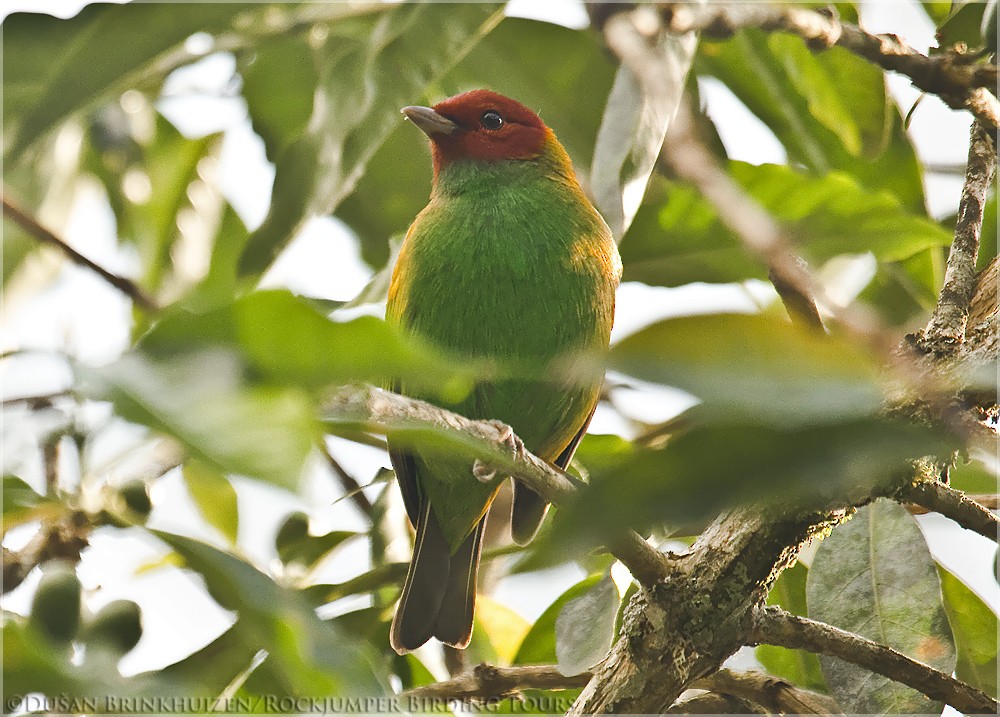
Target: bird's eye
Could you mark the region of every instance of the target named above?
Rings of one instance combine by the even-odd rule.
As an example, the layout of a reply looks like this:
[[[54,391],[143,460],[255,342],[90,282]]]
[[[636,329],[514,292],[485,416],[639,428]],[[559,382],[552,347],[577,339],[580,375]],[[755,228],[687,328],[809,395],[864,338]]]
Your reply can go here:
[[[491,110],[484,113],[481,117],[481,123],[483,127],[489,130],[496,130],[503,126],[504,120],[498,112]]]

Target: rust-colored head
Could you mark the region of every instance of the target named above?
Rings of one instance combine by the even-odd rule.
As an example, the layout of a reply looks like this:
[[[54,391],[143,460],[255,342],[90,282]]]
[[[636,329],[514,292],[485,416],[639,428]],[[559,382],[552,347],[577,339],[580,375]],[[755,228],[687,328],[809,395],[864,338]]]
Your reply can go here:
[[[401,112],[431,138],[435,175],[445,166],[456,159],[467,158],[487,161],[532,159],[540,155],[552,133],[532,110],[514,100],[494,92],[480,89],[460,94],[438,103],[432,108],[414,106],[404,107]]]

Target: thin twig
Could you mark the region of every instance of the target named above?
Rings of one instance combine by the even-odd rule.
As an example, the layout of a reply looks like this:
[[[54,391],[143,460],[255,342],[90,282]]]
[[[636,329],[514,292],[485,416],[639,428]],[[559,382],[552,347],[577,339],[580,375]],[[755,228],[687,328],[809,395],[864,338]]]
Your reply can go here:
[[[908,657],[888,647],[835,627],[794,615],[774,607],[764,607],[755,611],[754,627],[751,632],[752,641],[833,656],[882,675],[912,688],[935,700],[945,702],[964,714],[996,714],[1000,704],[988,695],[946,674]]]
[[[40,242],[55,246],[65,254],[71,261],[96,273],[109,284],[130,298],[136,305],[149,312],[154,312],[158,310],[156,303],[135,283],[102,267],[80,253],[51,231],[43,226],[33,217],[13,202],[5,189],[2,197],[3,213],[22,228],[27,233]]]
[[[964,528],[974,531],[994,541],[998,541],[998,530],[1000,530],[1000,520],[990,511],[963,493],[937,481],[922,481],[910,485],[901,490],[897,496],[898,500],[905,501],[918,505],[949,518]]]
[[[361,512],[371,520],[374,510],[372,503],[363,492],[363,487],[334,457],[325,445],[321,445],[320,450],[332,472],[338,479],[345,493]]]
[[[717,672],[694,682],[690,687],[717,693],[737,696],[764,707],[775,713],[788,714],[843,714],[836,701],[829,696],[798,688],[781,679],[759,671],[747,671],[743,672],[726,669],[722,669]]]
[[[975,56],[952,50],[931,58],[916,51],[895,35],[873,35],[852,24],[840,21],[827,13],[789,5],[757,3],[727,4],[664,3],[660,6],[666,16],[665,21],[670,30],[679,33],[702,30],[707,36],[726,37],[743,28],[753,27],[766,31],[790,32],[803,38],[812,51],[820,51],[837,45],[887,70],[907,76],[916,88],[939,97],[952,108],[968,110],[995,132],[1000,118],[1000,104],[990,89],[997,87],[998,70],[996,65],[979,62]]]
[[[401,699],[420,701],[430,699],[464,700],[487,699],[509,696],[526,689],[562,690],[583,687],[591,678],[590,672],[568,677],[560,673],[554,665],[539,665],[503,667],[482,663],[467,671],[448,680],[412,689],[399,695]]]
[[[938,355],[948,355],[957,350],[964,340],[971,305],[977,282],[976,266],[980,242],[983,217],[987,196],[991,187],[997,161],[997,152],[992,138],[979,121],[973,123],[970,133],[970,143],[965,178],[954,235],[947,263],[944,282],[935,310],[920,340],[921,347]]]
[[[51,407],[57,400],[65,398],[73,398],[73,393],[69,390],[64,390],[43,394],[11,397],[3,399],[0,403],[4,408],[14,407],[23,404],[30,410],[34,411]]]
[[[21,550],[15,551],[4,548],[2,552],[3,556],[2,590],[5,594],[17,588],[24,580],[33,568],[49,560],[63,560],[75,563],[79,562],[81,553],[89,545],[89,536],[93,527],[87,515],[81,511],[69,511],[48,522],[43,522],[40,528]]]
[[[578,487],[572,478],[549,463],[525,450],[510,450],[512,430],[494,422],[474,421],[428,403],[369,386],[345,386],[336,390],[324,404],[324,418],[333,429],[355,434],[359,431],[391,434],[401,441],[423,439],[429,427],[446,431],[454,436],[457,445],[464,445],[472,457],[478,457],[489,465],[522,482],[549,502],[560,504],[571,502],[577,495]],[[654,548],[633,531],[625,530],[611,548],[613,553],[641,584],[648,587],[658,582],[669,572],[670,558]]]

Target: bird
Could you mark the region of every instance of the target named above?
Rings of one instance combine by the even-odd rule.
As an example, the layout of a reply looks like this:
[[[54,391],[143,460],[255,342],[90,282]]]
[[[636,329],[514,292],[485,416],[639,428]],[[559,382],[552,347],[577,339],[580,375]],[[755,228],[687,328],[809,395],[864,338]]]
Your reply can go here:
[[[538,115],[520,102],[490,90],[475,89],[430,106],[406,106],[400,111],[430,139],[433,173],[430,201],[408,228],[391,277],[386,310],[386,322],[457,356],[495,361],[499,364],[532,368],[479,381],[464,399],[439,405],[472,419],[496,421],[511,428],[528,451],[560,468],[566,469],[597,408],[603,377],[577,382],[544,380],[539,374],[561,357],[607,349],[614,318],[616,290],[623,270],[612,232],[579,185],[568,153]],[[414,550],[390,632],[390,644],[399,655],[412,651],[433,638],[462,650],[471,640],[485,516],[505,476],[476,473],[468,461],[411,445],[397,445],[389,438],[389,453],[410,522],[415,528]],[[549,506],[537,493],[515,481],[511,521],[512,539],[526,545],[539,529]],[[388,387],[405,395],[430,400],[434,397],[397,382]]]

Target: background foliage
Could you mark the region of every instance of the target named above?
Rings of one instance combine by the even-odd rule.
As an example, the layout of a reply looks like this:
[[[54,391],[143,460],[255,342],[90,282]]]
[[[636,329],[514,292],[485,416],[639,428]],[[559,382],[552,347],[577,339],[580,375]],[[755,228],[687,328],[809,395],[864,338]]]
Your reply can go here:
[[[3,530],[24,543],[40,526],[84,523],[77,531],[147,531],[167,556],[146,569],[189,572],[233,619],[231,627],[161,671],[122,678],[114,665],[132,646],[129,615],[114,623],[97,588],[81,596],[72,571],[48,562],[29,617],[4,609],[4,699],[31,693],[84,695],[315,696],[369,694],[428,684],[441,671],[435,655],[395,656],[386,635],[402,575],[401,514],[386,472],[357,477],[375,486],[358,499],[366,528],[325,530],[301,513],[282,518],[271,560],[253,559],[237,540],[248,531],[236,487],[246,478],[296,493],[324,443],[320,407],[326,386],[403,375],[447,396],[467,390],[481,370],[398,335],[376,317],[333,314],[339,304],[257,284],[312,215],[332,215],[350,231],[375,277],[352,305],[380,302],[394,244],[430,193],[430,165],[421,140],[398,117],[399,106],[430,102],[485,85],[540,109],[586,178],[617,66],[597,33],[503,15],[503,4],[287,4],[91,5],[69,20],[18,12],[3,21],[4,188],[53,227],[64,225],[79,184],[98,185],[139,284],[162,309],[154,314],[134,309],[128,350],[104,366],[61,355],[73,378],[59,395],[37,405],[8,407],[6,420],[29,424],[33,443],[5,448]],[[611,558],[590,550],[607,531],[627,523],[665,540],[739,500],[829,496],[845,483],[871,481],[947,444],[933,430],[886,420],[880,413],[886,390],[877,357],[836,333],[822,340],[798,331],[775,304],[760,311],[665,319],[617,342],[611,350],[612,388],[605,411],[616,411],[616,391],[642,392],[656,402],[659,387],[681,388],[702,401],[684,416],[687,431],[668,443],[653,439],[662,428],[630,417],[626,436],[590,435],[582,443],[574,469],[591,484],[576,510],[559,510],[545,533],[526,551],[495,546],[490,572],[528,572],[575,561],[586,573],[531,623],[497,601],[483,598],[468,662],[556,664],[569,673],[585,670],[606,653],[627,582],[610,580]],[[902,333],[922,323],[936,298],[954,217],[935,218],[927,212],[923,166],[879,69],[839,48],[815,54],[797,37],[742,31],[728,41],[701,41],[693,74],[717,79],[770,129],[788,154],[787,166],[731,162],[709,116],[697,119],[733,178],[785,226],[799,251],[815,268],[844,256],[866,255],[875,271],[858,299]],[[913,518],[893,503],[867,507],[780,578],[768,601],[880,640],[997,696],[996,615],[962,580],[935,563]],[[693,187],[658,171],[621,245],[626,280],[658,287],[749,281],[767,275]],[[276,173],[264,222],[248,227],[206,169],[221,155],[221,135],[186,136],[159,110],[170,74],[217,52],[235,59],[232,83]],[[852,666],[781,648],[760,647],[755,655],[764,669],[796,685],[833,694],[846,712],[930,712],[942,709],[911,690],[863,681]],[[60,282],[51,252],[5,221],[3,275],[5,295]],[[144,498],[165,472],[180,469],[195,512],[218,532],[208,542],[165,530]],[[946,41],[979,46],[982,5],[935,3],[924,8]],[[121,420],[142,428],[130,432],[121,456],[166,451],[165,463],[96,465],[91,451]],[[952,481],[960,489],[996,493],[995,477],[982,464],[963,460]],[[367,551],[367,566],[331,583],[319,568],[358,543]],[[42,477],[60,453],[77,457],[79,479]],[[995,195],[988,213],[981,264],[996,256]],[[82,623],[51,634],[48,615],[82,612]],[[194,273],[179,259],[194,243],[205,261]],[[102,405],[116,418],[83,419]],[[854,5],[839,5],[841,17],[856,17]]]

